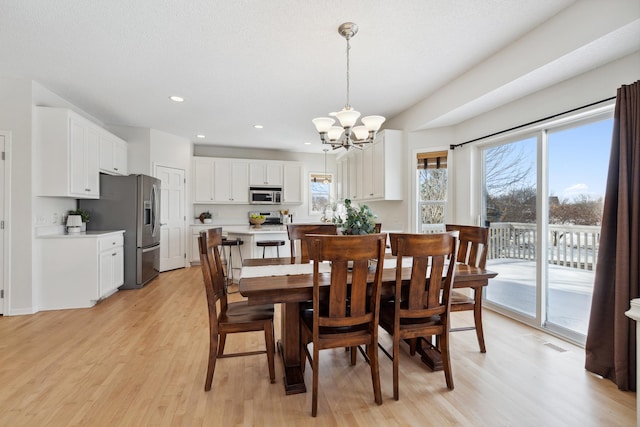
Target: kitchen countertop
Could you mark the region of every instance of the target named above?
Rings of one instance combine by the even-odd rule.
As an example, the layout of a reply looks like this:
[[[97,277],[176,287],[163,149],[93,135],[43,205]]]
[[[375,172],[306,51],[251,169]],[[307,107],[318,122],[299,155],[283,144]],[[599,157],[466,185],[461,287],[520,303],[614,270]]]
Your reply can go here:
[[[248,235],[265,234],[278,234],[287,233],[287,229],[286,225],[262,225],[261,227],[257,227],[248,225],[237,225],[235,226],[222,226],[223,232],[234,234],[244,234]]]
[[[125,232],[125,230],[101,231],[97,231],[93,230],[89,231],[77,233],[52,234],[42,235],[37,237],[41,239],[64,238],[87,238],[104,237],[104,236],[121,234]]]

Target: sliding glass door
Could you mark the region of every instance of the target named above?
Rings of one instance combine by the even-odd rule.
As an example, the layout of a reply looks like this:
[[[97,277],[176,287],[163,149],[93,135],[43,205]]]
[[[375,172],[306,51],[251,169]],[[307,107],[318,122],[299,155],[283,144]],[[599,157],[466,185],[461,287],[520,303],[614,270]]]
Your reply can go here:
[[[536,313],[536,250],[537,240],[536,225],[537,167],[536,156],[537,138],[533,136],[493,147],[484,149],[484,186],[485,224],[490,227],[490,240],[488,260],[488,268],[498,272],[498,276],[491,281],[491,286],[486,289],[486,299],[519,315],[535,319]]]
[[[612,125],[611,112],[540,128],[523,137],[496,142],[481,149],[483,165],[483,214],[485,223],[490,229],[490,242],[487,268],[500,273],[485,290],[485,299],[487,305],[533,325],[545,328],[579,343],[584,342],[588,323],[596,258],[600,233],[600,223],[610,146]]]
[[[548,230],[548,274],[546,284],[546,326],[579,340],[586,335],[590,310],[599,238],[613,119],[607,119],[549,131],[547,136],[548,152],[549,199],[547,220]]]

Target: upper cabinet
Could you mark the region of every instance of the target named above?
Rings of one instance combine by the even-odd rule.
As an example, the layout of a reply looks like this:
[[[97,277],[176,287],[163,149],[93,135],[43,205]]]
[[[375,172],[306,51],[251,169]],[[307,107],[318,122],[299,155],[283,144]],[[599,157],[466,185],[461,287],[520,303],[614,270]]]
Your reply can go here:
[[[402,200],[403,181],[401,172],[402,168],[402,132],[397,130],[384,130],[379,132],[373,144],[371,144],[362,151],[362,164],[361,169],[362,191],[359,195],[360,200]]]
[[[283,203],[290,203],[301,204],[303,203],[304,189],[303,183],[305,182],[304,175],[304,167],[302,163],[286,162],[283,167],[284,171],[283,198]]]
[[[194,203],[219,203],[230,204],[249,203],[248,190],[249,164],[247,161],[239,159],[228,159],[201,157],[195,157],[193,162],[194,190]]]
[[[252,186],[268,185],[273,186],[283,186],[283,162],[259,161],[251,161],[249,165],[249,184]]]
[[[127,143],[123,140],[103,129],[100,134],[99,153],[99,167],[101,172],[113,175],[127,175]]]
[[[101,128],[77,114],[67,109],[46,107],[34,107],[34,142],[35,148],[34,153],[36,168],[35,185],[36,189],[35,194],[39,196],[48,196],[82,198],[99,198],[99,143]]]
[[[348,198],[354,200],[368,201],[389,200],[402,200],[402,192],[403,184],[401,171],[402,167],[401,147],[402,141],[402,132],[395,130],[386,130],[379,132],[373,144],[366,144],[363,150],[352,150],[338,160],[338,199]]]
[[[345,198],[356,200],[360,199],[362,194],[362,150],[355,149],[347,155],[348,168],[347,189],[347,194],[345,194]]]

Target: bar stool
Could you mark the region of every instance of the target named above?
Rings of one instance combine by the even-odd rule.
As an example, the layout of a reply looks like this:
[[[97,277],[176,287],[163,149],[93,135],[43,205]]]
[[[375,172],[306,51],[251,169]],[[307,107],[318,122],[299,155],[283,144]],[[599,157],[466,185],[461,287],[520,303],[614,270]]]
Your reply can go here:
[[[265,253],[266,247],[275,247],[277,252],[277,257],[279,258],[280,257],[279,252],[279,248],[280,246],[284,246],[285,242],[286,241],[280,240],[263,240],[265,241],[260,241],[256,242],[256,245],[263,248],[263,253],[262,257],[265,258]]]
[[[227,267],[226,282],[227,287],[231,284],[233,284],[233,272],[232,249],[234,246],[238,247],[238,252],[240,257],[241,267],[243,263],[242,254],[239,246],[243,245],[244,241],[240,238],[235,239],[222,239],[223,253],[223,257]],[[226,255],[226,250],[223,250],[226,246],[229,250],[228,259]]]

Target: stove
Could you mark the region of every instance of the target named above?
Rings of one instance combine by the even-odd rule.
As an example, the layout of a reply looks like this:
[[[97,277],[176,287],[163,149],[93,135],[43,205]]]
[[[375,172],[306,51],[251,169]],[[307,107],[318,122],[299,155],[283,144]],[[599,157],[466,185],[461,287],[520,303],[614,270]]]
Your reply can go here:
[[[278,211],[273,212],[265,211],[252,211],[248,213],[248,220],[253,215],[265,215],[265,221],[263,225],[280,225],[282,224],[280,212]]]

